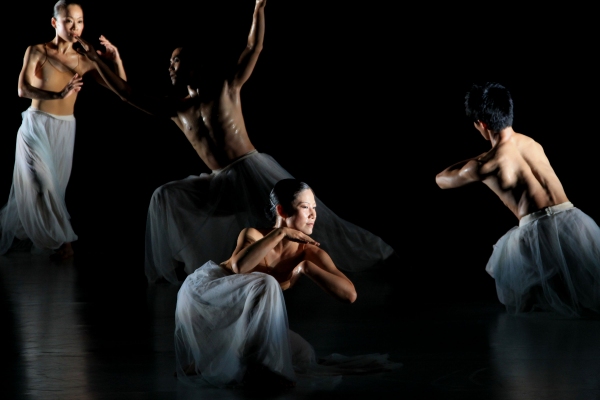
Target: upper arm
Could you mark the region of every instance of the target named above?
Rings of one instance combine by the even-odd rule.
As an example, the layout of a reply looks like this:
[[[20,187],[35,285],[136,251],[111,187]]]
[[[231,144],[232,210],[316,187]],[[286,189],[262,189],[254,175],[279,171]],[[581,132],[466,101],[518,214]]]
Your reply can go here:
[[[335,275],[343,278],[348,279],[337,267],[327,252],[320,248],[315,246],[309,246],[306,250],[306,259],[316,265],[320,268],[326,271]]]
[[[19,95],[22,95],[22,92],[25,85],[31,85],[35,78],[36,70],[40,62],[41,58],[41,52],[34,47],[36,46],[29,46],[26,51],[24,56],[23,63],[21,71],[19,75],[18,85],[18,89]]]
[[[232,266],[235,266],[242,255],[244,255],[246,249],[254,243],[264,237],[259,231],[254,228],[244,228],[239,234],[237,239],[236,246],[230,259]]]

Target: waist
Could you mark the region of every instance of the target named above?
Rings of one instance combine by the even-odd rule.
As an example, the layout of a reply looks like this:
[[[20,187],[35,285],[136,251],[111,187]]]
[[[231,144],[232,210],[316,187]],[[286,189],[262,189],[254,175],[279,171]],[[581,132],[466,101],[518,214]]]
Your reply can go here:
[[[523,226],[545,216],[553,215],[572,208],[575,206],[570,202],[565,202],[560,204],[548,207],[532,213],[526,215],[521,218],[519,222],[519,226]]]
[[[218,174],[223,172],[245,159],[252,156],[256,154],[258,154],[258,150],[254,149],[232,161],[226,166],[220,169],[215,170],[211,170],[213,174]]]
[[[56,119],[68,121],[73,121],[76,119],[75,118],[73,114],[69,115],[58,115],[54,114],[44,111],[42,111],[32,106],[27,109],[34,112],[42,113],[47,115]]]

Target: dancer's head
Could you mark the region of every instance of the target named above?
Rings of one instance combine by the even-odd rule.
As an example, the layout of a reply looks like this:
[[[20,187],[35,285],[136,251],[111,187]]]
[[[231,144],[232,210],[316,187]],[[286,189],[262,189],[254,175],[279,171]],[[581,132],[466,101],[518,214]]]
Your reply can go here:
[[[83,11],[81,6],[77,2],[65,0],[59,0],[55,5],[53,15],[51,22],[56,31],[56,35],[65,41],[73,43],[76,42],[76,37],[81,35],[84,27]]]
[[[484,123],[492,132],[498,132],[508,127],[511,127],[513,123],[513,100],[508,90],[503,86],[497,83],[489,82],[484,85],[473,85],[471,89],[465,96],[465,106],[466,114],[475,124]]]
[[[312,234],[316,218],[316,203],[314,193],[311,187],[305,183],[295,179],[284,179],[277,182],[270,194],[271,212],[276,221],[276,226],[285,226],[293,228],[309,235]]]

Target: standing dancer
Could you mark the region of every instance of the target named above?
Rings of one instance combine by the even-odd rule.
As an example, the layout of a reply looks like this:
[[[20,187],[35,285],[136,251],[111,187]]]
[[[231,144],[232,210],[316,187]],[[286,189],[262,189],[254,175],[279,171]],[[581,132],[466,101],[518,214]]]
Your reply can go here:
[[[90,61],[79,54],[73,47],[84,28],[83,12],[81,6],[75,2],[60,0],[55,5],[51,23],[55,31],[55,38],[50,42],[29,46],[26,50],[18,84],[19,97],[31,98],[31,106],[22,113],[23,120],[17,136],[13,181],[8,201],[0,211],[0,254],[4,254],[15,244],[15,238],[19,240],[30,239],[33,245],[32,253],[50,253],[53,259],[65,259],[74,255],[71,243],[78,238],[72,228],[65,201],[65,192],[71,171],[75,136],[74,104],[83,84],[82,77],[89,73],[100,83],[105,85]],[[127,79],[117,48],[102,35],[99,40],[106,50],[97,54],[111,61],[120,78]]]

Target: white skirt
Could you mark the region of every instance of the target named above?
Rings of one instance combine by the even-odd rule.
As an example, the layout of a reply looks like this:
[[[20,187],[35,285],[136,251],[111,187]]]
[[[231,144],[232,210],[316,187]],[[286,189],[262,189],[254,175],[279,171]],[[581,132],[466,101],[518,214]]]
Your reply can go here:
[[[576,317],[589,312],[600,313],[600,229],[594,220],[577,208],[573,207],[569,203],[555,208],[556,212],[540,212],[521,220],[521,226],[512,228],[496,244],[485,269],[495,280],[499,301],[506,305],[508,312],[515,313],[538,309],[555,311],[561,314]]]
[[[177,377],[185,383],[200,386],[208,384],[219,387],[229,387],[244,386],[244,378],[249,367],[258,365],[291,382],[300,381],[304,384],[330,385],[339,382],[340,376],[346,374],[360,374],[380,372],[398,368],[403,364],[388,361],[386,354],[370,354],[350,357],[334,354],[317,362],[312,346],[298,334],[289,330],[284,298],[280,285],[272,276],[258,272],[246,274],[233,274],[210,260],[187,277],[178,291],[175,315],[175,348]],[[195,374],[189,374],[190,365]]]
[[[10,249],[14,239],[30,239],[33,244],[32,252],[48,253],[60,247],[63,243],[76,241],[77,237],[72,228],[65,201],[65,192],[71,172],[75,135],[75,118],[71,116],[56,116],[30,108],[22,113],[22,122],[17,135],[13,180],[8,201],[0,211],[0,254],[4,254]]]
[[[253,152],[221,170],[168,183],[156,189],[151,199],[147,216],[145,248],[145,272],[149,282],[154,282],[161,278],[175,284],[180,283],[174,270],[183,262],[187,275],[209,260],[220,262],[229,258],[233,251],[240,231],[247,227],[267,228],[273,226],[273,222],[266,216],[269,205],[269,194],[277,181],[293,177],[269,155]],[[395,251],[379,237],[370,232],[342,219],[321,202],[317,195],[317,223],[312,237],[320,243],[322,248],[328,252],[339,269],[349,271],[359,271],[367,269],[385,260]]]

